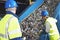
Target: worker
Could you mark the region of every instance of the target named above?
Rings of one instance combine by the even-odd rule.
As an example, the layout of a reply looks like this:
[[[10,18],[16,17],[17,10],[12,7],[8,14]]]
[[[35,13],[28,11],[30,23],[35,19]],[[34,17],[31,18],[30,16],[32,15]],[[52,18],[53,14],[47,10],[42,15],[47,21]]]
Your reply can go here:
[[[49,40],[59,40],[59,34],[56,24],[57,20],[51,17],[48,17],[48,15],[49,15],[47,10],[43,10],[41,14],[42,16],[42,18],[44,22],[44,27],[45,27],[44,31],[49,34]]]
[[[22,40],[22,34],[21,29],[19,24],[17,15],[16,14],[16,10],[18,6],[16,2],[13,0],[7,0],[5,4],[6,14],[1,20],[0,23],[0,40]]]

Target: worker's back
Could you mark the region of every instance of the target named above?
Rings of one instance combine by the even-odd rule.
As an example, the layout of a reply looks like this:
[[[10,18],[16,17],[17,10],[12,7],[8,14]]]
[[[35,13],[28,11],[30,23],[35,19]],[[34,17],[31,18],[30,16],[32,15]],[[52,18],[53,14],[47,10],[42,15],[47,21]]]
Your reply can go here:
[[[9,19],[13,16],[9,14],[8,14],[6,15],[1,19],[0,24],[0,40],[9,40],[7,39],[8,37],[7,33],[8,29],[8,23]]]

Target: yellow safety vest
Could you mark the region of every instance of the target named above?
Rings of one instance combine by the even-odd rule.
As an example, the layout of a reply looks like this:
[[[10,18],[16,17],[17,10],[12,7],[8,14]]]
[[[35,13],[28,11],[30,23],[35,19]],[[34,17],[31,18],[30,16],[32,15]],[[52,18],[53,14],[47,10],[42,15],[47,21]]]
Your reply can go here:
[[[56,24],[57,20],[51,17],[50,17],[46,20],[45,24],[47,21],[50,25],[50,29],[49,33],[50,37],[49,35],[50,40],[58,40],[59,38],[59,34]]]
[[[18,37],[22,37],[22,34],[20,26],[18,22],[18,19],[12,15],[11,14],[7,14],[6,16],[5,14],[5,17],[1,19],[0,24],[0,40],[7,40],[12,39]]]

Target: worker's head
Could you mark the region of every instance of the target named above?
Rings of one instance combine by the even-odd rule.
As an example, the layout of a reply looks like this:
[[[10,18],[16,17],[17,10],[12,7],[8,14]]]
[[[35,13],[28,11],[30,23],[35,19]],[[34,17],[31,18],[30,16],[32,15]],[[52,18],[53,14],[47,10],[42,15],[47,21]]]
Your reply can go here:
[[[17,3],[13,0],[7,0],[5,4],[6,11],[10,11],[14,13],[16,13]]]
[[[44,19],[45,20],[48,16],[48,11],[47,10],[43,10],[41,14],[42,15],[42,19]]]

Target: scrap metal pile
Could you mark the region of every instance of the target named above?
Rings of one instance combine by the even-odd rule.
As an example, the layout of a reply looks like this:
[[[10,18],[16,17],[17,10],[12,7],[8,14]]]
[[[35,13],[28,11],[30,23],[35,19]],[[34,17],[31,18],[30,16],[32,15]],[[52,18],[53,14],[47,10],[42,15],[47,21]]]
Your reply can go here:
[[[39,37],[41,36],[39,36],[42,30],[41,27],[42,29],[43,25],[41,21],[41,11],[47,9],[49,12],[49,16],[53,16],[53,13],[58,3],[59,2],[60,2],[59,0],[45,0],[45,3],[44,1],[43,5],[33,12],[33,14],[32,14],[21,23],[22,33],[23,31],[23,37],[26,37],[26,40],[39,40]]]

